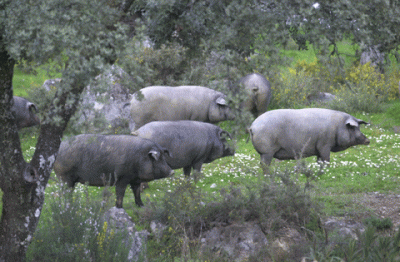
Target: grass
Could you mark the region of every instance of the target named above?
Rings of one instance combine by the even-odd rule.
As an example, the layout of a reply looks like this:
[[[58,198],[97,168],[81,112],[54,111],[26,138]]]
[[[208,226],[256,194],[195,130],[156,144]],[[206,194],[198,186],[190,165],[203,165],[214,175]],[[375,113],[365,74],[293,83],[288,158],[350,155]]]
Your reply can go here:
[[[312,44],[307,44],[308,50],[292,50],[294,49],[286,50],[282,50],[282,54],[293,59],[291,66],[293,67],[297,62],[302,60],[308,63],[315,62],[316,56],[316,50],[314,49]],[[337,44],[338,52],[341,54],[345,61],[345,66],[349,66],[356,61],[355,54],[356,50],[360,48],[359,47],[351,44],[349,40],[345,40]],[[333,51],[333,46],[331,46],[330,51]]]
[[[341,152],[331,153],[331,160],[330,165],[324,168],[322,173],[316,177],[315,190],[316,197],[323,199],[336,198],[337,195],[344,195],[378,191],[382,193],[389,192],[397,192],[400,179],[400,134],[395,134],[392,129],[393,122],[383,114],[370,115],[354,114],[357,117],[368,121],[372,124],[361,128],[362,132],[370,139],[371,143],[367,146],[361,145],[353,147]],[[248,136],[242,136],[237,140],[235,156],[219,159],[211,163],[203,165],[202,171],[203,175],[196,186],[212,196],[219,195],[219,190],[230,185],[240,186],[244,180],[256,182],[263,174],[259,162],[259,156],[250,142],[246,142]],[[141,195],[145,205],[150,201],[156,201],[163,198],[166,192],[172,191],[178,182],[177,179],[185,179],[181,169],[178,169],[173,177],[150,182],[150,188],[145,190]],[[36,128],[25,129],[21,134],[21,140],[25,158],[29,162],[34,152],[38,133]],[[270,168],[275,171],[281,171],[294,168],[296,161],[292,160],[283,161],[273,160]],[[135,209],[134,197],[128,186],[124,200],[124,208],[131,214],[130,210]],[[51,195],[58,190],[54,173],[46,190],[46,195]],[[318,173],[320,166],[316,161],[316,157],[311,157],[304,159],[311,169]],[[92,197],[101,197],[102,188],[90,187]],[[300,174],[298,180],[303,183],[307,182],[305,176]],[[334,204],[326,207],[335,209]],[[336,199],[329,202],[335,204]],[[113,193],[115,198],[114,188],[112,188]]]
[[[334,204],[338,195],[348,195],[367,192],[397,192],[400,178],[400,134],[395,134],[391,131],[380,128],[367,126],[361,130],[370,138],[371,142],[368,146],[357,146],[341,152],[331,154],[331,161],[329,166],[324,168],[322,173],[316,179],[314,191],[317,198],[326,200],[331,198],[328,208],[337,209]],[[255,182],[264,176],[259,163],[259,156],[250,142],[246,143],[247,137],[242,137],[237,142],[237,152],[235,156],[217,160],[209,164],[203,164],[203,175],[195,185],[210,196],[219,196],[220,189],[232,185],[240,186],[246,180]],[[165,193],[173,191],[175,186],[179,183],[178,179],[185,179],[182,170],[177,170],[173,178],[162,179],[150,182],[150,188],[145,190],[142,194],[142,198],[145,204],[151,201],[159,201],[164,197]],[[282,171],[286,169],[292,169],[296,164],[295,160],[283,161],[272,160],[271,169],[275,171]],[[132,191],[128,187],[124,199],[124,206],[129,214],[136,208]],[[317,173],[320,167],[314,156],[306,159],[309,167]],[[58,190],[55,182],[51,180],[46,190],[46,194],[52,194]],[[100,197],[103,189],[95,187],[90,187],[92,197]],[[306,179],[304,175],[299,174],[299,182],[305,183]],[[30,147],[25,153],[29,155],[33,153],[34,148]],[[77,190],[83,190],[79,185]],[[111,189],[113,193],[115,198],[114,189]],[[326,213],[332,213],[328,209]]]
[[[45,66],[40,67],[35,69],[36,71],[35,73],[27,72],[23,68],[16,66],[14,70],[13,85],[13,89],[14,95],[24,97],[28,97],[28,90],[32,89],[32,88],[41,86],[47,80],[53,78],[61,77],[61,74],[50,74]]]
[[[308,168],[315,172],[312,195],[318,202],[324,203],[324,214],[342,216],[351,214],[355,216],[365,208],[353,200],[356,196],[369,192],[392,193],[399,193],[398,185],[400,177],[400,134],[393,133],[393,126],[400,125],[400,119],[396,111],[400,106],[400,100],[387,104],[388,111],[376,114],[354,113],[353,115],[370,123],[370,125],[361,128],[362,132],[370,139],[371,143],[367,146],[357,146],[338,153],[331,153],[331,160],[330,165],[324,168],[322,173],[318,173],[320,167],[314,156],[305,159]],[[209,196],[209,199],[221,198],[221,188],[239,187],[249,181],[256,183],[261,179],[268,179],[263,173],[259,163],[259,156],[250,142],[246,142],[248,136],[240,136],[236,142],[236,156],[219,159],[211,163],[203,165],[202,175],[196,183],[196,187]],[[166,193],[173,191],[180,183],[185,178],[181,170],[177,170],[174,177],[150,182],[150,188],[142,192],[142,199],[145,205],[151,202],[160,202],[166,197]],[[16,67],[13,83],[15,95],[27,96],[27,90],[35,86],[41,85],[48,77],[45,69],[40,69],[36,76],[25,73]],[[37,126],[21,130],[20,134],[22,147],[26,161],[30,162],[39,133]],[[52,214],[49,207],[61,190],[57,179],[53,173],[45,192],[46,199],[42,214],[42,220],[51,218]],[[88,190],[89,198],[98,199],[104,198],[103,188],[89,186],[87,191],[85,186],[78,184],[75,189],[75,193],[83,196]],[[124,199],[124,209],[136,220],[137,208],[134,202],[134,196],[128,186]],[[304,60],[312,62],[315,57],[314,51],[310,49],[305,51],[285,51],[285,55],[291,56],[296,60]],[[272,160],[271,169],[278,172],[286,170],[293,170],[297,163],[293,160],[285,161]],[[293,173],[293,177],[300,183],[306,183],[307,179],[305,175]],[[111,194],[112,202],[115,202],[115,188],[110,188]],[[345,43],[342,48],[350,48],[345,52],[351,52],[352,47]]]

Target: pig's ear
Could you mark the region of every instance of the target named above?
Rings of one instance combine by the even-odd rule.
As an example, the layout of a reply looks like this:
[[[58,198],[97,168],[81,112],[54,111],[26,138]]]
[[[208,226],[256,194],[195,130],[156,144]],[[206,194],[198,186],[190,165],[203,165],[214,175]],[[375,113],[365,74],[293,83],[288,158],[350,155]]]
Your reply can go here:
[[[226,106],[227,104],[226,100],[224,100],[226,99],[222,97],[218,97],[216,100],[216,103],[219,105]]]
[[[37,112],[37,108],[35,104],[33,103],[27,103],[28,112],[29,111],[35,110],[35,112]]]
[[[159,157],[160,157],[160,153],[159,152],[155,150],[151,150],[149,153],[150,157],[151,157],[157,161],[158,161]]]
[[[171,152],[167,149],[163,149],[164,153],[168,155],[168,156],[172,158],[173,156]]]
[[[357,119],[356,119],[351,118],[347,119],[345,123],[347,125],[345,126],[358,127],[359,125],[359,121],[358,123]]]
[[[357,121],[359,124],[363,124],[368,125],[369,123],[364,121],[360,119],[357,119]]]
[[[229,137],[231,141],[232,140],[233,140],[231,135],[226,131],[224,130],[220,130],[219,133],[219,137],[220,139],[225,137]]]

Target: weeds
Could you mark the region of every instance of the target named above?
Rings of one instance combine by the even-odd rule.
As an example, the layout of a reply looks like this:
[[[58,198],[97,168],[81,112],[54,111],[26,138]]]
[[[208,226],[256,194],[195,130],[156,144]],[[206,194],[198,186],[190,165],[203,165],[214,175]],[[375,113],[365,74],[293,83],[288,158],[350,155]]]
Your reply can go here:
[[[27,261],[126,261],[129,251],[122,240],[127,234],[123,232],[117,232],[108,226],[107,222],[101,223],[102,219],[102,215],[107,208],[111,206],[111,201],[105,203],[100,200],[91,200],[89,197],[88,186],[84,187],[83,192],[72,192],[71,190],[59,185],[60,190],[54,193],[51,201],[47,201],[44,207],[43,213],[33,239],[27,251]]]
[[[167,226],[161,240],[152,239],[149,254],[162,255],[166,260],[180,255],[193,258],[192,254],[198,248],[199,240],[204,232],[215,226],[221,226],[252,221],[259,225],[266,234],[273,234],[279,230],[287,227],[299,229],[306,228],[310,230],[320,230],[319,214],[322,207],[312,201],[308,191],[299,183],[292,179],[292,173],[288,171],[276,174],[274,179],[269,180],[262,176],[255,182],[243,180],[240,186],[232,184],[228,187],[219,189],[219,195],[210,194],[202,191],[197,185],[198,181],[203,177],[199,173],[196,179],[176,178],[177,186],[170,192],[166,193],[162,202],[158,204],[152,203],[142,210],[138,210],[140,219],[143,224],[149,221],[156,220]],[[253,171],[253,175],[259,175]]]

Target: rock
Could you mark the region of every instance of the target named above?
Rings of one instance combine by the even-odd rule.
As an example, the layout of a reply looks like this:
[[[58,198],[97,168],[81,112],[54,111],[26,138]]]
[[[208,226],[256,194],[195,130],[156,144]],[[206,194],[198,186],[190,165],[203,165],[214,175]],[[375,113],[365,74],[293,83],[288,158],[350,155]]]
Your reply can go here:
[[[201,240],[201,252],[210,251],[214,253],[217,252],[224,252],[235,261],[245,261],[251,255],[255,254],[265,247],[269,243],[265,235],[257,224],[248,222],[241,224],[235,224],[224,227],[215,227],[209,231],[206,232]]]
[[[150,234],[147,230],[140,231],[136,231],[135,225],[132,221],[131,217],[127,214],[123,208],[112,207],[104,214],[103,218],[103,222],[107,222],[111,227],[115,227],[117,232],[120,230],[124,230],[128,232],[127,238],[124,242],[131,245],[127,261],[147,261],[146,254],[146,248],[147,238]]]
[[[298,231],[292,228],[284,228],[275,233],[276,237],[277,236],[270,246],[270,251],[277,260],[283,260],[288,257],[291,251],[290,248],[292,245],[297,244],[303,241],[305,241],[301,235]]]
[[[52,91],[61,80],[61,78],[55,78],[57,79],[52,79],[46,80],[42,86],[42,88],[43,88],[48,92]]]
[[[400,133],[400,126],[393,126],[393,129],[395,133]]]
[[[87,133],[129,133],[130,128],[134,128],[134,123],[131,117],[129,103],[131,99],[130,90],[122,84],[130,81],[130,77],[121,68],[114,66],[103,74],[96,77],[94,83],[86,87],[82,93],[81,98],[82,100],[75,114],[69,124],[70,128]],[[50,79],[45,81],[42,87],[48,92],[52,91],[52,87],[62,80],[60,79]]]
[[[352,237],[353,239],[358,240],[357,232],[361,233],[365,231],[365,228],[363,224],[352,220],[342,218],[330,217],[323,222],[323,227],[328,230],[337,232],[340,236],[345,237]]]
[[[124,87],[122,83],[129,77],[121,68],[114,66],[110,70],[101,75],[96,77],[95,83],[86,87],[82,94],[82,102],[76,115],[80,117],[79,118],[76,124],[81,125],[90,123],[93,130],[89,130],[92,131],[106,133],[123,133],[122,130],[125,129],[129,132],[129,128],[134,126],[133,120],[131,119],[129,103],[131,99],[128,88]],[[101,124],[96,126],[96,120],[98,122],[105,121]]]
[[[150,226],[152,232],[158,241],[160,241],[162,237],[163,233],[163,231],[168,227],[160,223],[155,221],[151,221]]]
[[[384,54],[378,50],[380,45],[374,45],[376,46],[369,47],[365,50],[363,51],[361,55],[360,64],[363,65],[369,62],[371,62],[371,66],[379,66],[379,65],[384,63]]]
[[[335,95],[325,92],[318,92],[320,93],[309,95],[307,98],[309,102],[326,103],[331,101],[335,99],[336,97]]]

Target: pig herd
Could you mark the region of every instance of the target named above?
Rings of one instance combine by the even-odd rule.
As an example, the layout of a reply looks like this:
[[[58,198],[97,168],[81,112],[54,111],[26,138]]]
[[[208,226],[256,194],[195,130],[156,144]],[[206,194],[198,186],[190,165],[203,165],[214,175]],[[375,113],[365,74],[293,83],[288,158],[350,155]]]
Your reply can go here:
[[[136,205],[143,206],[140,196],[141,184],[157,179],[168,177],[174,174],[173,170],[183,168],[184,176],[189,176],[192,170],[201,171],[202,163],[209,163],[217,159],[235,154],[235,146],[230,134],[214,124],[224,120],[234,120],[234,114],[228,105],[226,95],[220,92],[201,86],[150,86],[142,89],[134,95],[130,103],[131,115],[135,122],[135,128],[130,135],[106,135],[86,134],[68,138],[62,142],[54,166],[54,171],[71,188],[78,182],[94,186],[115,185],[117,198],[116,206],[121,209],[126,188],[129,184],[134,194]],[[272,98],[270,83],[261,74],[250,74],[239,80],[237,86],[245,88],[249,98],[241,106],[252,113],[256,118],[248,130],[253,146],[260,155],[262,163],[268,166],[273,159],[296,159],[301,157],[316,156],[318,160],[330,161],[330,152],[337,152],[359,144],[369,145],[369,141],[360,130],[360,124],[368,124],[344,112],[319,108],[266,110]],[[33,104],[26,102],[14,112],[25,111],[25,115],[32,116]],[[21,121],[19,125],[16,117],[18,127],[30,126]],[[39,123],[38,119],[34,118],[33,123]]]

